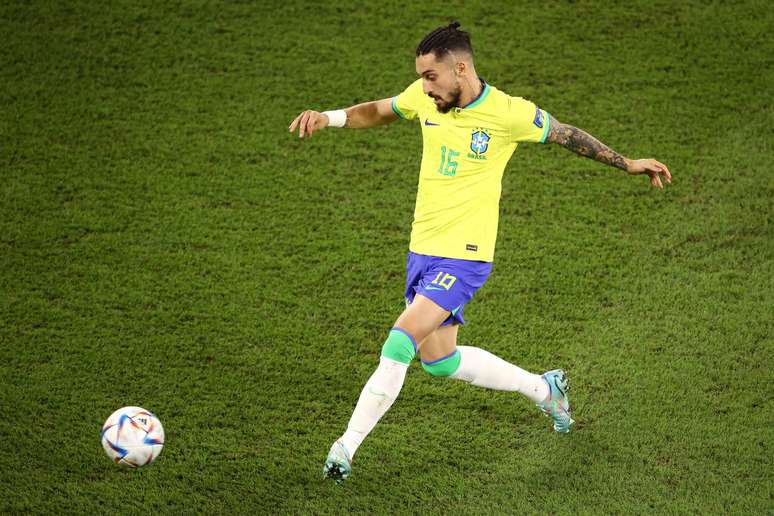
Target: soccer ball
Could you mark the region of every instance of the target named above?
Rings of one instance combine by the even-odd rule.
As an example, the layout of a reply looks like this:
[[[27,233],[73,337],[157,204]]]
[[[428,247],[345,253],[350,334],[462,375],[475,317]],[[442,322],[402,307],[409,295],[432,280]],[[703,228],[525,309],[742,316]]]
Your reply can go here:
[[[134,468],[145,466],[153,462],[161,452],[165,438],[164,430],[158,418],[152,413],[140,407],[125,407],[115,411],[106,421],[102,428],[101,435],[102,446],[109,457],[118,465]]]

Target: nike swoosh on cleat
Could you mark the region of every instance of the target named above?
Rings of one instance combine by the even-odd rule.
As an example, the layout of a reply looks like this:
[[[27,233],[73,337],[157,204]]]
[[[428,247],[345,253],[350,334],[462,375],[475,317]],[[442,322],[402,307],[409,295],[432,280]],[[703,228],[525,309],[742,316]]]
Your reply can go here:
[[[439,125],[441,124],[437,123],[430,122],[427,118],[424,123],[424,125],[429,126],[441,126]]]
[[[566,396],[566,392],[562,389],[559,383],[557,378],[556,377],[552,380],[554,380],[554,384],[558,391],[564,396]]]

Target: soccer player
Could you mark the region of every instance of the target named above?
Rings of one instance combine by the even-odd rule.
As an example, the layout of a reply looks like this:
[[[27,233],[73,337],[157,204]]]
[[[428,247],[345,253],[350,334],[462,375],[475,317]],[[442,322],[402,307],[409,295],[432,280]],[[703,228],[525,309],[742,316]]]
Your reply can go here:
[[[525,396],[553,420],[554,431],[568,433],[573,422],[568,396],[568,380],[564,370],[558,369],[535,375],[478,347],[456,345],[459,325],[464,324],[463,309],[491,272],[497,229],[503,169],[520,142],[554,143],[586,157],[626,171],[629,175],[648,175],[653,186],[663,188],[662,179],[671,184],[671,174],[665,165],[653,159],[627,159],[581,129],[561,122],[528,100],[503,93],[480,77],[475,70],[470,37],[455,22],[428,33],[416,48],[416,72],[420,77],[396,97],[359,104],[342,110],[320,112],[305,110],[293,120],[288,129],[304,137],[326,127],[370,128],[403,119],[419,121],[423,137],[423,153],[406,270],[405,309],[395,322],[382,347],[380,363],[363,388],[345,433],[331,445],[322,474],[339,482],[349,477],[353,458],[359,446],[399,395],[409,365],[418,353],[423,369],[432,376],[456,379],[484,388],[516,392]]]

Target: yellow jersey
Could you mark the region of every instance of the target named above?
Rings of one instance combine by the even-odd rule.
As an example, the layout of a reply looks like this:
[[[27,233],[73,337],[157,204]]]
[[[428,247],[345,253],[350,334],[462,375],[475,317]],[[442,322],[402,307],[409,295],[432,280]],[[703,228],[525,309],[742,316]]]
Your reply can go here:
[[[497,234],[502,174],[507,163],[520,142],[545,142],[549,127],[549,114],[522,97],[513,97],[482,81],[483,87],[480,96],[465,107],[454,108],[444,115],[437,110],[434,100],[423,92],[422,79],[418,79],[401,93],[392,99],[392,110],[403,119],[419,119],[423,137],[423,151],[410,245],[410,250],[416,253],[451,258],[492,262]]]

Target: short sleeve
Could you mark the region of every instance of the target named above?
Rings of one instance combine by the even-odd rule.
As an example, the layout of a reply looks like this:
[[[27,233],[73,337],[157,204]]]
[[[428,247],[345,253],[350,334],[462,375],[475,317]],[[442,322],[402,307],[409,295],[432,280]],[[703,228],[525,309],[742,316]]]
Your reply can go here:
[[[422,89],[422,79],[418,79],[397,96],[393,97],[391,102],[392,108],[396,115],[403,119],[412,120],[417,117],[420,104],[424,97]]]
[[[511,136],[511,141],[515,143],[525,142],[540,143],[544,143],[547,137],[549,128],[549,113],[539,108],[533,103],[520,97],[510,97],[509,102],[508,120]]]

